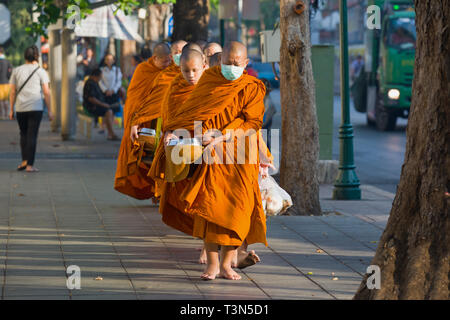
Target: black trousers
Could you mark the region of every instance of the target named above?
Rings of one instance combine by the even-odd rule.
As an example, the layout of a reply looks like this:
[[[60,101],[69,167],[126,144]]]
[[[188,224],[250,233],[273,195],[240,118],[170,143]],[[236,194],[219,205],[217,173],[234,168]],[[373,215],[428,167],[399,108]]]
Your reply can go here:
[[[19,125],[20,131],[20,143],[21,147],[22,161],[27,161],[27,165],[33,165],[34,163],[37,143],[37,139],[39,128],[43,115],[43,111],[31,111],[29,112],[16,112],[16,117]]]

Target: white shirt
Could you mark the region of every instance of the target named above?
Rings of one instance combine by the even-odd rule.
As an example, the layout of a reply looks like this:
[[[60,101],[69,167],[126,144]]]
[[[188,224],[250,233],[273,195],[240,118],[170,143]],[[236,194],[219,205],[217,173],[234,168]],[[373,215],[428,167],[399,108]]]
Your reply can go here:
[[[110,70],[108,66],[105,66],[100,68],[102,72],[102,77],[99,83],[100,88],[104,92],[111,90],[115,92],[116,94],[122,85],[122,73],[119,67],[113,66]]]
[[[16,112],[42,111],[44,106],[43,99],[42,84],[49,84],[49,78],[46,71],[40,67],[33,75],[25,85],[20,93],[16,96],[15,109]],[[16,93],[31,74],[40,65],[36,64],[25,64],[14,69],[9,83],[16,85]]]

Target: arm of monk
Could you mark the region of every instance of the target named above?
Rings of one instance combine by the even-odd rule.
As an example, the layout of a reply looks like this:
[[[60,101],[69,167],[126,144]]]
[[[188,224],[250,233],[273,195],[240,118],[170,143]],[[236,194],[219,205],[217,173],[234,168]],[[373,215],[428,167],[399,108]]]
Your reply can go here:
[[[151,100],[153,92],[153,87],[152,90],[148,93],[147,97],[143,102],[142,104],[137,107],[135,112],[132,117],[131,121],[131,125],[134,126],[141,126],[145,123],[149,122],[155,119],[154,112],[149,113],[147,109],[150,108],[154,108],[153,101]],[[155,83],[157,82],[156,80]]]
[[[264,113],[264,100],[265,90],[256,84],[252,86],[248,86],[244,92],[244,101],[245,105],[240,116],[241,122],[235,129],[233,137],[235,141],[248,133],[248,130],[254,130],[257,134],[257,139],[260,163],[269,165],[273,165],[273,157],[268,148],[263,138],[261,131],[260,131],[262,124]]]

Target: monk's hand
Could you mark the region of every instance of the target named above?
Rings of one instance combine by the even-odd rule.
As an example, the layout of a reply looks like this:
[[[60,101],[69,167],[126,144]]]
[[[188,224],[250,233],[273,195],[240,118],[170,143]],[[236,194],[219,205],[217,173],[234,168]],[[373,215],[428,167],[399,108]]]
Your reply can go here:
[[[275,166],[271,163],[260,163],[259,168],[259,174],[260,174],[262,178],[264,178],[268,177],[269,173],[269,168],[273,168],[271,169],[276,170]]]
[[[202,136],[202,144],[206,146],[207,145],[209,145],[214,139],[213,133],[214,134],[212,131],[210,131],[206,133]]]
[[[137,125],[133,126],[131,128],[130,138],[133,143],[134,141],[134,140],[138,139],[139,135],[138,137],[138,130],[139,126]]]
[[[203,145],[208,145],[213,144],[215,145],[222,142],[227,140],[229,137],[229,135],[214,136],[216,133],[212,131],[209,131],[203,135],[202,140]]]
[[[170,131],[169,131],[165,133],[164,138],[164,145],[167,146],[172,139],[177,139],[179,138]]]

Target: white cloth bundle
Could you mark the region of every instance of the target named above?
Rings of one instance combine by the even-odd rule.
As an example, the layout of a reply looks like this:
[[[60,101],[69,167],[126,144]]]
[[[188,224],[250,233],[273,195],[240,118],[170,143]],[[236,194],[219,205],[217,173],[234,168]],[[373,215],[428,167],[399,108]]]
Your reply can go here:
[[[266,215],[271,216],[277,215],[285,212],[288,208],[292,206],[292,200],[289,194],[283,189],[278,185],[274,178],[269,175],[263,178],[260,175],[258,180],[261,194],[264,211]]]

